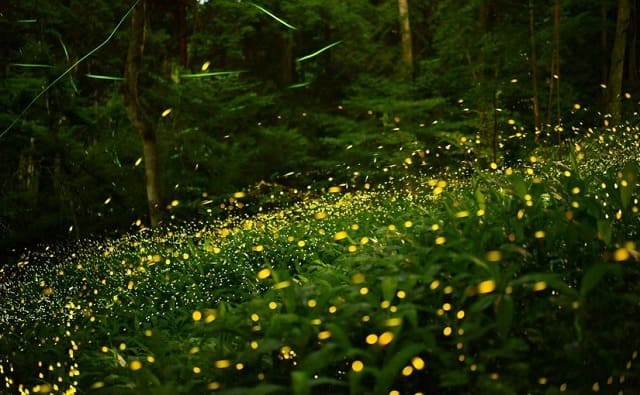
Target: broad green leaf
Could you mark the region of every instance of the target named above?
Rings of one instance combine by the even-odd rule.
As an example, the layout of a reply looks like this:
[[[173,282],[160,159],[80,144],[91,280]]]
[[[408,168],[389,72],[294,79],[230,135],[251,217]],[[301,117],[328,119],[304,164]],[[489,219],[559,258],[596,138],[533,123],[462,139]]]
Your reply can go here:
[[[397,289],[398,281],[396,277],[387,276],[382,279],[381,284],[382,293],[384,300],[392,301],[395,295]]]
[[[509,295],[504,295],[503,297],[499,298],[497,303],[496,310],[496,327],[499,335],[502,339],[506,339],[509,333],[513,321],[514,311],[514,305],[512,297]]]
[[[306,371],[297,370],[292,372],[291,373],[291,377],[292,393],[295,395],[308,395],[311,393],[310,374]]]

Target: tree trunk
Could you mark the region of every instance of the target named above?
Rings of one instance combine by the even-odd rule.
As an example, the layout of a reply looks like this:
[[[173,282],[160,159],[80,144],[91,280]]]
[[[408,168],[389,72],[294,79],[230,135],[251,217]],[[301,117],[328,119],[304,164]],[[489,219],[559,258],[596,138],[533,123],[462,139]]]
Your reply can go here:
[[[179,0],[177,5],[178,9],[178,42],[179,60],[180,64],[183,68],[187,68],[187,38],[186,15],[186,5],[185,0]]]
[[[627,32],[629,28],[631,7],[630,0],[619,0],[618,5],[618,10],[616,27],[616,31],[613,48],[611,54],[611,61],[607,91],[607,102],[608,100],[607,110],[611,117],[611,123],[615,125],[619,124],[621,120],[621,95],[625,58],[625,52],[627,41]]]
[[[398,4],[401,32],[402,54],[402,58],[404,65],[403,74],[408,77],[413,77],[413,59],[412,36],[410,24],[408,0],[398,0]]]
[[[540,130],[539,99],[537,73],[537,55],[535,37],[535,25],[534,4],[533,0],[529,0],[529,24],[530,40],[531,52],[530,61],[532,84],[532,101],[534,122],[535,140],[538,141]]]
[[[133,13],[132,20],[132,27],[124,73],[123,98],[126,112],[133,126],[138,132],[142,142],[148,207],[151,226],[157,226],[161,221],[161,202],[159,189],[157,141],[154,127],[145,112],[139,100],[138,85],[138,79],[142,64],[142,59],[144,44],[145,13],[146,1],[142,0],[137,6]]]
[[[558,125],[561,121],[560,110],[560,56],[559,52],[560,44],[560,37],[559,33],[560,25],[560,7],[559,0],[555,0],[554,11],[554,21],[552,49],[550,73],[549,90],[547,113],[547,123],[550,127],[553,110],[553,100],[555,94],[556,104],[556,122]]]

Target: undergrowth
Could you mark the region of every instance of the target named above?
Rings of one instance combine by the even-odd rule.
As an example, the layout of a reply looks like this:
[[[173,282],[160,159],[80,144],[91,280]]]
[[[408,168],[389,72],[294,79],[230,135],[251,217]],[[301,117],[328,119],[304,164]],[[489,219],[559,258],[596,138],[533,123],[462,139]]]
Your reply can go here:
[[[86,242],[79,247],[28,252],[15,267],[5,267],[1,273],[0,340],[0,383],[7,393],[173,394],[180,393],[260,394],[364,393],[381,394],[481,394],[632,393],[640,388],[640,371],[637,360],[640,343],[640,290],[638,200],[638,129],[596,130],[556,151],[540,149],[512,169],[493,165],[466,178],[422,176],[356,190],[343,186],[328,187],[325,194],[266,213],[155,230],[147,229],[110,241]],[[233,201],[241,203],[246,193],[236,193]]]

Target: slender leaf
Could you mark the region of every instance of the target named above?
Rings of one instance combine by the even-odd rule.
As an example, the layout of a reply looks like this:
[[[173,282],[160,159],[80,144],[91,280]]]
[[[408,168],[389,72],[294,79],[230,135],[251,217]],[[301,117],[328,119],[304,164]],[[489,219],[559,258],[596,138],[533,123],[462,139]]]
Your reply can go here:
[[[86,74],[85,76],[89,78],[105,80],[109,80],[120,81],[125,79],[122,77],[118,77],[102,75]]]

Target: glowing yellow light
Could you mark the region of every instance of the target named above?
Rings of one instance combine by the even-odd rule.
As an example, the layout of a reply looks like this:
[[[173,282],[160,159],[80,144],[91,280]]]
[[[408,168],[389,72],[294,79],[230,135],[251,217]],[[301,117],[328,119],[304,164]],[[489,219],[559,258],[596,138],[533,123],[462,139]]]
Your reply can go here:
[[[459,319],[463,319],[465,316],[465,312],[462,310],[461,310],[457,312],[456,317]]]
[[[477,292],[481,294],[483,294],[490,293],[494,291],[496,287],[496,284],[494,280],[488,280],[480,282],[477,286]]]
[[[317,338],[320,340],[325,340],[330,338],[331,336],[331,332],[327,330],[326,330],[318,333]]]
[[[328,311],[331,315],[332,314],[336,313],[337,309],[337,307],[333,305],[329,307]]]
[[[272,288],[275,290],[283,289],[288,287],[292,284],[291,283],[290,281],[282,281],[275,284],[274,284]]]
[[[440,283],[438,280],[435,280],[430,283],[430,289],[433,290],[437,289],[439,287]]]
[[[214,364],[215,368],[222,369],[230,367],[232,364],[233,363],[229,360],[218,360],[214,362]]]
[[[209,69],[210,63],[210,61],[207,61],[203,63],[201,67],[201,71],[203,71],[203,72]]]
[[[260,318],[258,314],[254,313],[250,315],[252,316],[250,317],[253,322],[256,322],[260,320]]]
[[[378,341],[378,336],[375,334],[370,334],[366,336],[365,341],[367,344],[372,345],[377,343]]]
[[[257,277],[259,280],[263,280],[267,278],[271,275],[271,269],[267,268],[264,268],[257,273]]]
[[[546,234],[544,231],[540,230],[534,233],[534,237],[537,239],[541,239],[545,238]]]
[[[392,224],[388,226],[388,230],[391,231],[396,231],[397,229],[395,225],[393,224]]]
[[[502,256],[501,251],[495,250],[491,250],[493,251],[488,251],[486,254],[486,259],[491,262],[499,262],[502,258]]]
[[[362,284],[366,278],[364,274],[360,273],[357,273],[352,276],[351,277],[351,282],[354,284]]]
[[[539,281],[535,283],[534,282],[532,289],[537,292],[545,290],[547,287],[547,283],[544,281]]]
[[[406,228],[411,228],[413,225],[412,221],[405,221],[403,225]]]
[[[179,205],[181,203],[177,200],[173,200],[174,201],[171,201],[170,205],[172,206],[170,207],[175,207]]]
[[[388,345],[393,340],[394,336],[391,332],[388,331],[381,334],[378,339],[378,344],[384,346]]]
[[[155,363],[155,357],[154,357],[150,355],[146,357],[146,360],[150,363]]]
[[[493,162],[490,163],[490,167],[492,170],[496,170],[498,167],[497,163]]]
[[[438,245],[442,245],[446,243],[446,238],[442,236],[440,236],[435,239],[435,244]]]
[[[627,249],[625,248],[619,248],[614,251],[613,257],[615,261],[624,261],[628,259],[629,259],[630,255]]]
[[[362,295],[367,295],[369,293],[369,289],[366,287],[362,287],[361,289],[360,287],[359,293]]]
[[[425,363],[423,359],[421,357],[417,356],[412,358],[411,363],[416,370],[420,370],[424,369],[425,365]]]
[[[172,108],[168,108],[163,111],[161,115],[162,117],[166,117],[172,112]]]
[[[510,119],[506,122],[510,125],[515,125],[516,121],[514,119]]]
[[[579,110],[581,107],[581,105],[577,103],[576,102],[573,106],[573,107],[575,110]]]
[[[201,373],[201,368],[197,366],[194,366],[192,369],[192,370],[194,374],[198,374]]]
[[[252,246],[252,251],[256,252],[260,252],[264,251],[264,246],[262,245],[254,245],[256,246]]]
[[[212,391],[217,390],[221,388],[221,384],[218,382],[212,382],[207,384],[207,389]]]
[[[108,197],[104,202],[105,205],[109,204],[111,202],[112,198],[110,197]]]
[[[337,241],[345,239],[349,236],[348,235],[346,231],[340,231],[336,233],[335,233],[333,238]]]
[[[200,321],[202,317],[202,313],[198,310],[194,310],[192,314],[192,319],[195,321]]]
[[[403,319],[395,317],[397,318],[391,318],[386,320],[385,322],[385,326],[390,327],[396,327],[402,325],[402,320]]]
[[[364,363],[363,362],[359,360],[354,360],[351,366],[351,367],[354,372],[358,372],[362,371],[364,367]]]
[[[326,212],[322,211],[314,214],[314,218],[317,220],[319,220],[324,219],[328,217],[328,214]]]
[[[330,193],[337,193],[341,192],[341,187],[339,186],[333,186],[328,189],[329,194]]]
[[[452,328],[449,326],[448,326],[443,329],[443,335],[446,336],[450,336],[452,333]]]
[[[469,216],[469,212],[467,211],[460,211],[455,214],[455,217],[460,218],[465,218]]]
[[[413,372],[413,367],[411,366],[405,366],[402,370],[402,375],[404,376],[408,376],[412,374]]]
[[[362,237],[360,240],[360,245],[364,245],[368,244],[369,240],[369,238],[367,237]]]
[[[136,371],[141,369],[142,367],[142,363],[138,360],[134,360],[130,362],[129,367],[132,371]]]
[[[317,306],[317,301],[315,299],[311,299],[307,302],[307,306],[311,308],[313,308]]]
[[[349,245],[347,249],[348,252],[352,253],[357,251],[358,247],[355,245]]]
[[[406,292],[402,290],[398,290],[396,293],[396,296],[400,299],[404,299],[406,296]]]

